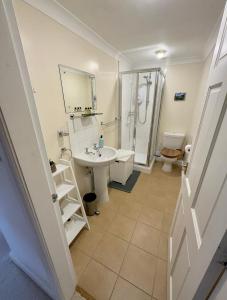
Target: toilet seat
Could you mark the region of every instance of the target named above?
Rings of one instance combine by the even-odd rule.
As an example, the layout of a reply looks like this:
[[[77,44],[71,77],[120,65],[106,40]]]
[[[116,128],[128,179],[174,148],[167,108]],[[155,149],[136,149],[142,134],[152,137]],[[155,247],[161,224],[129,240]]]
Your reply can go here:
[[[163,148],[161,151],[161,155],[167,158],[174,159],[178,158],[182,155],[182,151],[177,149],[175,149]]]

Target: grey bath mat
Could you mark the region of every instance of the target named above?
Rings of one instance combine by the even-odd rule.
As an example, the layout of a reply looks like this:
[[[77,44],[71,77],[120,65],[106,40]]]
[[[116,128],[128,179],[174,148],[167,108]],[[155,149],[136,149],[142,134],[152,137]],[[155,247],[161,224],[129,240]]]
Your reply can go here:
[[[136,171],[134,170],[130,177],[128,179],[125,185],[123,185],[120,183],[113,181],[109,183],[109,187],[112,188],[120,190],[126,192],[130,193],[132,190],[137,181],[138,178],[140,174],[140,171]]]

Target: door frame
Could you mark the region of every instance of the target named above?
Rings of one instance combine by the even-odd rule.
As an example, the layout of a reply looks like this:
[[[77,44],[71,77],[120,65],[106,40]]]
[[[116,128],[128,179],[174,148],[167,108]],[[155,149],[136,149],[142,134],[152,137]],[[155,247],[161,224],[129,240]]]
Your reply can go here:
[[[30,212],[31,216],[37,225],[37,230],[39,237],[43,242],[45,253],[48,263],[56,277],[57,288],[59,292],[59,299],[70,300],[75,290],[76,282],[76,278],[61,219],[61,215],[59,207],[54,206],[52,199],[52,194],[56,193],[53,181],[39,120],[34,97],[21,41],[13,6],[13,0],[0,0],[0,42],[1,46],[0,67],[0,88],[1,92],[0,99],[0,108],[4,119],[5,127],[5,131],[8,132],[8,137],[15,153],[14,159],[20,170],[24,181],[24,187],[28,192],[30,197],[24,199],[30,207]]]

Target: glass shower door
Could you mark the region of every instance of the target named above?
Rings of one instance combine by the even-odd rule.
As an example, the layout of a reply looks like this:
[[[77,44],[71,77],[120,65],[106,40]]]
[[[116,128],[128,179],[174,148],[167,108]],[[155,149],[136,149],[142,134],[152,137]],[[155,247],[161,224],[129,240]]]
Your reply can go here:
[[[156,141],[159,119],[159,115],[162,90],[164,81],[164,77],[160,71],[153,70],[136,71],[121,74],[121,148],[135,151],[135,163],[145,166],[149,166],[155,154]]]
[[[121,87],[121,142],[121,148],[123,149],[130,150],[134,150],[135,128],[135,102],[137,91],[137,74],[135,73],[125,73],[127,74],[122,74]]]
[[[136,127],[135,132],[136,130],[135,149],[135,162],[139,164],[146,165],[148,162],[148,154],[152,136],[152,126],[153,112],[154,102],[155,86],[156,72],[142,72],[138,74],[138,85],[136,103],[136,114],[135,121]]]

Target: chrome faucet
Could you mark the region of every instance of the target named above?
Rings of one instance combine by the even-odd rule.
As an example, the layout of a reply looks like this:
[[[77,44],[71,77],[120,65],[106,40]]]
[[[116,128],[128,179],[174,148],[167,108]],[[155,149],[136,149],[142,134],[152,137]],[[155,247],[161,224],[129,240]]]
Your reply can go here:
[[[101,147],[98,147],[100,146],[96,143],[93,144],[93,148],[96,152],[97,151],[99,157],[101,157],[101,151],[100,153]]]
[[[96,154],[92,151],[89,151],[89,148],[87,146],[85,149],[85,154],[89,154],[87,155],[91,154],[94,155]]]

